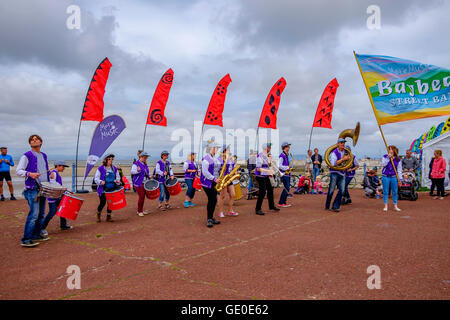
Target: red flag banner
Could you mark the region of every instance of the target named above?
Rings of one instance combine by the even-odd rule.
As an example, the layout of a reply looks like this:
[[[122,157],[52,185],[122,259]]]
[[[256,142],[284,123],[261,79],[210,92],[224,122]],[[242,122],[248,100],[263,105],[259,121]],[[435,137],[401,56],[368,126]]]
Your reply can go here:
[[[227,92],[228,85],[232,81],[229,74],[228,74],[222,78],[217,85],[209,103],[209,105],[204,120],[204,124],[211,125],[223,126],[222,119],[223,121],[222,115],[224,108],[225,99]]]
[[[286,80],[282,77],[276,82],[270,91],[266,99],[260,118],[258,127],[269,128],[276,129],[277,116],[277,112],[279,107],[281,95],[286,85]]]
[[[147,124],[152,125],[167,126],[167,120],[164,114],[166,105],[168,100],[170,91],[172,86],[174,73],[172,69],[168,69],[161,78],[161,79],[155,91],[150,107],[147,119]]]
[[[324,91],[321,97],[316,113],[313,124],[313,127],[333,128],[331,126],[332,115],[334,104],[334,100],[336,93],[337,89],[339,86],[338,82],[335,77],[327,86]]]
[[[105,92],[105,88],[108,78],[110,69],[112,65],[107,57],[99,64],[96,70],[91,81],[86,97],[82,112],[81,121],[99,121],[99,122],[103,120],[103,115],[104,103],[103,99]]]

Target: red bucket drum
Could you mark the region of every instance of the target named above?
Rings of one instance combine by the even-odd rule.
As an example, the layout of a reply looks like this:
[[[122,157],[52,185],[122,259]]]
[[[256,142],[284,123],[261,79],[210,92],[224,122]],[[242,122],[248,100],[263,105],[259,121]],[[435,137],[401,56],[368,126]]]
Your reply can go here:
[[[203,189],[202,188],[201,181],[200,183],[200,178],[196,176],[194,179],[193,184],[193,188],[199,190]]]
[[[178,181],[177,178],[174,177],[173,179],[167,179],[165,183],[166,188],[167,188],[170,195],[174,196],[178,194],[182,191],[181,186]]]
[[[146,193],[147,198],[151,200],[157,199],[160,196],[159,185],[158,181],[154,179],[150,179],[144,182],[144,189]]]
[[[121,188],[110,192],[105,192],[105,194],[107,201],[108,208],[113,211],[118,210],[123,208],[127,206],[124,189],[122,186]]]
[[[84,200],[75,196],[72,194],[66,192],[63,196],[59,205],[57,209],[57,213],[56,214],[61,217],[72,220],[76,220],[77,217],[82,205]]]

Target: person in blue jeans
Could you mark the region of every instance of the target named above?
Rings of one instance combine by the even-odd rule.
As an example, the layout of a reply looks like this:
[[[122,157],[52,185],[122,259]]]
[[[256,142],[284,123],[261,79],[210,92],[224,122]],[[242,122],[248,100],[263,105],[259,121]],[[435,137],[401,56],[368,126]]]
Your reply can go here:
[[[47,198],[48,205],[49,207],[49,211],[45,217],[42,221],[40,234],[43,236],[48,236],[48,233],[46,229],[49,223],[56,213],[58,207],[61,201],[61,197],[57,199]],[[67,166],[64,161],[55,161],[54,166],[56,168],[50,171],[50,182],[57,183],[62,186],[62,178],[59,173],[64,171],[65,168],[70,166]],[[66,230],[73,228],[67,224],[67,219],[60,216],[60,226],[61,230]]]
[[[249,154],[249,158],[247,161],[247,166],[249,179],[248,188],[248,192],[251,192],[251,190],[254,186],[253,181],[251,177],[251,173],[256,167],[256,158],[257,154],[255,153],[253,149],[251,149]]]
[[[174,178],[174,174],[170,163],[168,160],[169,152],[165,150],[161,152],[161,160],[158,161],[155,168],[156,178],[158,180],[159,184],[160,193],[158,209],[163,210],[170,208],[169,202],[170,198],[170,194],[165,184],[168,175],[170,176],[170,180]],[[165,198],[165,203],[163,208],[163,202]]]
[[[345,182],[345,172],[336,170],[330,168],[330,181],[325,206],[325,210],[329,210],[331,202],[334,192],[337,186],[339,191],[333,202],[332,209],[335,212],[339,212],[341,203],[342,195],[344,194]],[[345,139],[339,138],[337,143],[338,147],[333,150],[330,155],[330,162],[332,166],[338,165],[344,161],[348,161],[350,158],[348,154],[346,154],[345,147]]]
[[[284,142],[282,145],[282,152],[279,157],[278,162],[278,167],[280,171],[284,175],[280,178],[283,184],[283,190],[281,193],[279,201],[278,206],[282,208],[290,207],[292,204],[287,204],[286,200],[287,200],[290,189],[290,172],[287,171],[290,169],[289,163],[290,165],[289,157],[290,143]]]
[[[315,182],[317,177],[320,173],[322,161],[322,157],[319,153],[318,147],[314,149],[314,153],[311,157],[311,158],[313,165],[313,181]]]
[[[184,207],[186,207],[186,208],[195,206],[195,205],[192,201],[195,195],[195,188],[193,187],[193,183],[196,176],[198,176],[198,170],[197,165],[195,162],[195,154],[193,151],[189,156],[188,160],[184,162],[183,168],[185,172],[185,180],[187,187],[186,195],[184,203]]]
[[[341,203],[344,205],[353,203],[352,202],[351,197],[348,190],[348,187],[350,183],[354,177],[356,173],[356,171],[359,167],[359,163],[356,158],[354,154],[353,156],[353,166],[345,171],[345,178],[344,193],[339,195],[343,196],[342,197]],[[348,149],[351,150],[350,146],[347,146]]]
[[[397,204],[398,200],[398,186],[400,183],[398,180],[397,175],[402,177],[402,163],[400,158],[398,155],[398,148],[392,145],[388,147],[388,154],[385,154],[382,159],[382,174],[383,196],[384,207],[383,211],[387,212],[388,208],[388,201],[389,191],[392,190],[392,198],[394,206],[394,211],[401,211]]]
[[[40,243],[35,241],[44,241],[49,240],[49,237],[42,236],[40,235],[41,227],[41,222],[45,214],[46,198],[39,193],[39,185],[40,183],[49,181],[47,155],[40,151],[43,142],[41,136],[34,134],[29,137],[29,142],[31,149],[22,156],[16,169],[16,174],[19,176],[25,177],[25,189],[23,193],[24,197],[27,201],[30,209],[25,223],[24,232],[21,242],[22,247],[34,247]]]

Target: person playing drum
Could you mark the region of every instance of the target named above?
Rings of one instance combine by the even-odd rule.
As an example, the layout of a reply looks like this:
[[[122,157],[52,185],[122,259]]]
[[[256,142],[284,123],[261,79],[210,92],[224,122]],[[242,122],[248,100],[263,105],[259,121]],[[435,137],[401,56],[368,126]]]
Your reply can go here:
[[[95,174],[94,181],[97,185],[97,191],[100,201],[97,211],[97,222],[101,222],[101,213],[106,203],[106,198],[105,191],[107,192],[115,190],[121,183],[120,179],[120,175],[117,168],[112,164],[114,159],[114,154],[110,154],[105,157],[103,161],[103,165],[98,168]],[[113,222],[111,215],[112,211],[107,207],[107,215],[106,222]]]
[[[195,205],[192,201],[193,197],[194,199],[196,189],[193,186],[193,182],[195,178],[198,174],[198,170],[197,165],[195,162],[195,154],[193,151],[189,156],[188,160],[184,162],[183,168],[185,172],[185,181],[188,188],[187,187],[186,195],[184,203],[184,207],[186,207],[186,208],[195,206]]]
[[[25,177],[25,189],[23,193],[24,197],[27,201],[30,209],[26,221],[24,229],[24,233],[20,244],[25,247],[33,247],[38,245],[39,243],[34,241],[45,241],[51,239],[48,237],[43,237],[40,235],[41,223],[45,213],[46,198],[40,194],[39,187],[40,183],[49,181],[49,173],[47,155],[40,151],[43,141],[39,135],[34,134],[29,137],[29,142],[31,149],[22,156],[16,169],[16,174],[19,176]]]
[[[155,170],[156,176],[159,183],[160,195],[159,200],[159,204],[158,209],[164,210],[166,209],[170,209],[169,201],[170,199],[170,193],[165,185],[166,179],[167,181],[167,176],[170,176],[170,179],[174,179],[174,174],[170,162],[167,160],[169,155],[168,151],[165,150],[161,152],[161,159],[157,162]],[[165,205],[162,204],[165,199]]]
[[[49,211],[43,220],[41,225],[41,229],[40,234],[44,237],[48,236],[48,233],[46,229],[50,221],[54,216],[61,201],[61,197],[57,199],[47,198],[48,205],[49,207]],[[55,161],[54,163],[55,169],[50,171],[50,183],[56,183],[62,186],[62,178],[59,173],[62,173],[66,167],[70,167],[63,161]],[[72,226],[68,225],[66,218],[60,217],[60,229],[65,230],[72,229]]]
[[[238,216],[239,214],[233,210],[233,206],[235,195],[235,188],[233,183],[226,187],[220,192],[218,201],[219,213],[219,217],[222,218],[224,217],[223,208],[223,204],[225,200],[226,194],[227,192],[229,195],[229,200],[227,216]],[[222,149],[222,157],[221,161],[222,165],[220,166],[227,165],[224,172],[224,176],[230,173],[235,166],[235,162],[230,155],[229,145],[224,145]],[[228,160],[226,164],[224,163],[226,160],[228,156]]]
[[[137,214],[141,217],[149,213],[143,210],[145,198],[144,180],[149,177],[149,168],[147,164],[147,160],[149,156],[148,152],[142,151],[139,156],[139,159],[133,163],[132,167],[130,172],[133,178],[133,184],[138,194],[138,205]]]

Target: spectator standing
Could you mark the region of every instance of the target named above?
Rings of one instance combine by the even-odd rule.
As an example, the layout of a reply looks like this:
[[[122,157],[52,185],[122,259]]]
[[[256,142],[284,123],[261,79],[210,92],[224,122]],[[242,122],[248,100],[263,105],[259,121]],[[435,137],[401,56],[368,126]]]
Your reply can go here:
[[[5,198],[3,194],[3,180],[6,180],[10,193],[10,199],[13,200],[17,200],[14,196],[14,191],[11,177],[10,172],[10,168],[14,166],[14,164],[13,160],[11,156],[7,154],[7,147],[1,147],[0,150],[0,201],[5,201]]]
[[[433,198],[443,200],[444,194],[445,194],[444,185],[446,166],[446,162],[444,158],[442,156],[442,150],[438,149],[434,151],[435,160],[434,158],[431,174],[431,177],[435,184],[437,189],[437,196]]]
[[[312,155],[312,150],[308,150],[307,152],[307,156],[305,164],[305,174],[308,173],[311,175],[313,174],[313,170]]]
[[[314,150],[314,154],[311,157],[312,162],[313,166],[313,181],[316,181],[317,176],[320,174],[321,166],[323,160],[321,154],[320,156],[319,151],[316,147]]]
[[[415,172],[415,170],[419,167],[419,163],[417,159],[413,156],[411,151],[410,150],[406,150],[406,155],[402,160],[402,168],[404,172]]]

